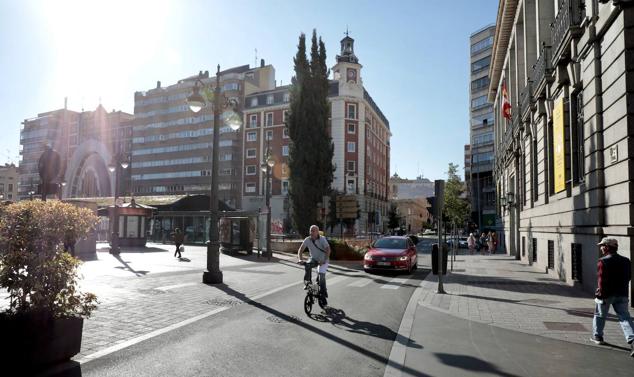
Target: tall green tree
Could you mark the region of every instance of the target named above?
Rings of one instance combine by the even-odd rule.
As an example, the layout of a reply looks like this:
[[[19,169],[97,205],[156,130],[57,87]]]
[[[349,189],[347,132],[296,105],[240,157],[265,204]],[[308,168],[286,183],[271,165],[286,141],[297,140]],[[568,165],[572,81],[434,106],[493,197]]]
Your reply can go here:
[[[449,222],[458,226],[462,226],[466,220],[468,220],[471,211],[470,206],[465,194],[465,185],[458,174],[458,164],[449,163],[447,174],[448,178],[445,186],[443,215]]]
[[[316,30],[313,30],[310,57],[310,62],[306,56],[306,36],[302,33],[299,38],[298,48],[294,61],[295,76],[292,78],[290,110],[286,125],[289,131],[290,142],[289,155],[289,194],[291,201],[294,226],[301,235],[308,235],[309,225],[317,223],[317,205],[330,191],[334,169],[332,162],[334,151],[334,147],[329,131],[330,106],[327,98],[329,85],[328,78],[329,73],[326,63],[326,53],[325,46],[321,38],[317,38]]]

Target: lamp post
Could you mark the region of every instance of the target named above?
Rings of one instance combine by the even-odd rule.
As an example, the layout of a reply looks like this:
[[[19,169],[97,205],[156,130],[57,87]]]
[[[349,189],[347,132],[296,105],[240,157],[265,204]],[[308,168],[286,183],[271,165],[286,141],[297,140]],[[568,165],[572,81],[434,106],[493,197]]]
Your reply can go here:
[[[275,161],[268,147],[268,138],[267,140],[267,147],[266,158],[265,162],[262,162],[261,167],[262,172],[265,173],[265,204],[267,209],[266,236],[267,259],[270,260],[272,255],[271,244],[271,207],[270,203],[271,191],[271,186],[272,182],[270,182],[271,170],[275,166]]]
[[[218,64],[217,68],[215,88],[211,94],[209,90],[205,92],[206,96],[201,95],[200,89],[207,86],[201,79],[205,78],[201,73],[194,83],[193,93],[187,99],[187,104],[192,112],[197,113],[209,103],[213,103],[213,143],[211,152],[212,162],[210,200],[210,213],[209,240],[207,243],[207,263],[206,270],[203,274],[203,283],[210,284],[219,284],[223,282],[223,275],[219,267],[218,201],[218,185],[219,127],[221,118],[220,114],[221,108],[226,109],[231,108],[232,110],[223,115],[224,121],[236,132],[242,124],[242,119],[233,110],[237,104],[237,99],[224,97],[225,101],[224,105],[220,103],[221,98],[220,81],[220,67]],[[210,93],[214,98],[209,98]]]
[[[119,243],[119,223],[117,202],[118,194],[119,179],[121,168],[125,169],[129,166],[128,157],[122,154],[117,154],[108,166],[109,171],[114,174],[114,198],[112,220],[112,227],[111,244],[110,253],[117,256],[120,252]]]

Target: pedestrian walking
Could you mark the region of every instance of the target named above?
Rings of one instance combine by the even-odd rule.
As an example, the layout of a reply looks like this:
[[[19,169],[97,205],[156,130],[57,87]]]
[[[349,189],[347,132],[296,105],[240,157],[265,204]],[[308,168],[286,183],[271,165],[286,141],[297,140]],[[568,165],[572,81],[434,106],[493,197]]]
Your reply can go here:
[[[496,251],[498,246],[498,240],[496,232],[493,231],[491,234],[491,236],[493,240],[493,249],[492,253],[495,254]]]
[[[469,254],[472,255],[474,254],[474,250],[476,247],[476,240],[473,234],[474,233],[470,233],[468,239],[467,238],[467,243],[469,251]]]
[[[485,231],[484,233],[483,231],[479,239],[479,246],[481,255],[485,255],[485,253],[487,246],[487,239]]]
[[[175,250],[174,257],[178,257],[179,259],[182,257],[181,250],[180,248],[184,241],[184,235],[180,229],[181,228],[175,228],[174,236],[173,237],[176,249]]]
[[[487,246],[489,255],[493,253],[494,251],[494,242],[492,232],[489,232],[487,236]]]
[[[634,324],[628,310],[628,286],[631,279],[631,263],[629,259],[618,254],[618,240],[605,237],[598,244],[601,254],[597,267],[597,288],[595,294],[595,311],[593,321],[593,333],[591,339],[595,344],[604,344],[603,333],[605,322],[610,306],[612,306],[618,317],[623,332],[627,342],[630,346],[630,356],[634,357]]]

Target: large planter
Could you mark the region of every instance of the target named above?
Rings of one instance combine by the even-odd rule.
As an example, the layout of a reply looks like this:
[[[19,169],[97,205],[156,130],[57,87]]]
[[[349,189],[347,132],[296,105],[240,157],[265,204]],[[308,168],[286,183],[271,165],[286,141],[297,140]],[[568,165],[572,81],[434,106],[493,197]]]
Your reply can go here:
[[[41,314],[30,314],[28,315],[12,316],[0,315],[0,332],[1,336],[0,347],[0,365],[7,366],[12,365],[21,369],[36,370],[46,366],[66,361],[80,352],[83,323],[83,318],[79,317],[67,318],[53,318],[49,315]]]

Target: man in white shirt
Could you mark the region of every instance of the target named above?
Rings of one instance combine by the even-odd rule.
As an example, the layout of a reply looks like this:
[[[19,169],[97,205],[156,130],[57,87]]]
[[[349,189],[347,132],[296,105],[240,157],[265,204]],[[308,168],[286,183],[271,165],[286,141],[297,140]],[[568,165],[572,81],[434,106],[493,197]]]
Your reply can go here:
[[[320,289],[324,297],[327,297],[326,280],[325,276],[328,266],[329,261],[330,249],[327,239],[319,234],[319,229],[317,225],[312,225],[310,228],[310,236],[305,238],[298,250],[298,262],[303,262],[302,254],[305,249],[308,249],[310,256],[305,265],[305,271],[304,280],[305,286],[312,283],[312,268],[318,266],[319,279]]]

